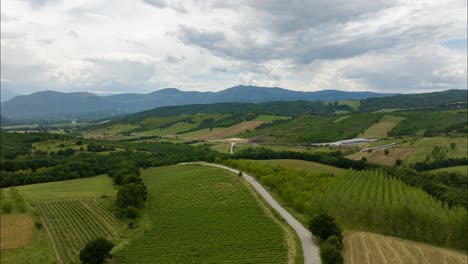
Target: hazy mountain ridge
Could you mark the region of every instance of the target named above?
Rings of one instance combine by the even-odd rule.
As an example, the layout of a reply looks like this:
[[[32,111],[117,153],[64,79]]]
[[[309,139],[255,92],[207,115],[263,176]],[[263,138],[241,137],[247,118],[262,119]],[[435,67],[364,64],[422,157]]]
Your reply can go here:
[[[226,102],[250,102],[255,103],[279,101],[294,101],[298,100],[315,101],[334,101],[348,99],[362,99],[386,96],[391,94],[367,92],[349,92],[333,90],[326,90],[315,92],[308,92],[294,91],[276,87],[272,88],[251,86],[237,86],[217,92],[182,91],[175,88],[168,88],[146,94],[139,94],[135,93],[100,96],[85,92],[73,93],[64,93],[52,91],[43,91],[28,95],[17,96],[1,104],[2,115],[10,119],[70,119],[85,116],[105,117],[114,115],[138,112],[163,106],[172,106],[192,104],[202,104]]]

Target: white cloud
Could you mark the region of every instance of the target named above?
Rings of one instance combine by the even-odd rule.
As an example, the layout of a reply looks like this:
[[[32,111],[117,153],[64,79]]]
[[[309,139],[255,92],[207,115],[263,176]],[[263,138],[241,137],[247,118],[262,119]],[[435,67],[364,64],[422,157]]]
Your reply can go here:
[[[277,86],[300,90],[340,89],[403,92],[438,90],[452,88],[466,88],[467,58],[466,50],[467,28],[466,1],[452,0],[445,1],[423,0],[408,1],[400,0],[355,1],[341,0],[264,1],[236,0],[229,1],[209,0],[144,0],[98,1],[66,0],[42,1],[2,0],[1,78],[9,81],[7,85],[23,93],[44,89],[70,91],[131,92],[147,92],[166,87],[176,87],[186,90],[218,90],[238,84]]]

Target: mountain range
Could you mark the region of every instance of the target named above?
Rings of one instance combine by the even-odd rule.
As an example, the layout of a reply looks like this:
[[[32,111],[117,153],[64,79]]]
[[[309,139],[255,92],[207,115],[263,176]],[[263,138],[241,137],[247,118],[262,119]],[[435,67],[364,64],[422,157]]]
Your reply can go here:
[[[298,100],[313,101],[336,101],[350,99],[362,99],[387,96],[391,94],[367,92],[350,92],[334,90],[326,90],[314,92],[308,92],[294,91],[276,87],[237,86],[217,92],[182,91],[175,88],[168,88],[145,94],[132,93],[101,96],[86,92],[66,93],[51,91],[42,91],[27,95],[17,96],[1,104],[2,116],[9,119],[20,120],[58,120],[81,119],[94,119],[137,112],[164,106],[171,106],[193,104],[204,104],[226,102],[243,102],[258,103],[280,101],[294,101]]]

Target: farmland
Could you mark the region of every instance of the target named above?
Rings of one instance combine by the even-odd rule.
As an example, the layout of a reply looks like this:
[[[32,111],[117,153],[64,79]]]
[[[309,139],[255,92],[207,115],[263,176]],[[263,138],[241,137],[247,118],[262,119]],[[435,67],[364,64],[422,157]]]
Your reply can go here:
[[[396,116],[388,115],[384,115],[379,121],[379,122],[371,126],[358,137],[371,138],[386,138],[388,134],[388,132],[396,126],[400,121],[404,120],[404,118]]]
[[[464,264],[468,262],[467,255],[453,251],[424,244],[377,234],[365,232],[349,232],[345,234],[344,243],[344,256],[346,264],[373,264],[396,263],[416,263],[439,264]]]
[[[252,194],[241,181],[238,177],[216,168],[188,165],[180,165],[147,170],[143,172],[142,176],[148,188],[148,213],[151,225],[142,236],[132,241],[116,252],[115,257],[117,261],[124,263],[231,263],[237,262],[260,263],[286,263],[288,258],[288,249],[282,229],[265,212],[257,203]]]
[[[51,200],[64,199],[87,198],[99,198],[104,195],[110,197],[115,196],[115,190],[112,184],[112,179],[105,175],[95,177],[48,183],[43,183],[20,186],[16,187],[16,188],[27,201],[36,201]]]
[[[26,214],[17,214],[13,215],[0,215],[1,230],[0,235],[0,249],[8,249],[21,248],[26,247],[29,243],[32,237],[33,229],[33,220],[31,216]]]
[[[320,172],[330,173],[338,175],[342,175],[346,173],[345,169],[335,167],[314,162],[299,160],[293,160],[280,159],[276,160],[263,160],[253,161],[251,162],[256,162],[261,164],[272,165],[277,165],[286,167],[290,168],[301,169],[305,169]]]
[[[119,221],[108,211],[97,202],[91,199],[81,199],[79,200],[46,201],[37,203],[36,206],[44,221],[45,226],[52,242],[58,263],[72,263],[77,262],[77,257],[81,249],[90,241],[99,237],[107,238],[112,240],[118,238],[120,230],[125,226]]]

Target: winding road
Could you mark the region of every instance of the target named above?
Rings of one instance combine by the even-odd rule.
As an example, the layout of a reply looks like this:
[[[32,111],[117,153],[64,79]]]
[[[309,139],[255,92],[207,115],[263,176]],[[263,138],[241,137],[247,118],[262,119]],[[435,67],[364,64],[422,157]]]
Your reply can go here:
[[[257,182],[254,178],[243,172],[243,178],[256,189],[257,192],[285,219],[290,226],[294,229],[301,241],[303,251],[304,259],[304,264],[319,264],[321,263],[319,255],[319,248],[317,243],[309,230],[306,228],[277,202],[263,187],[262,185]],[[226,166],[216,164],[206,163],[196,163],[203,165],[216,167],[224,169],[237,174],[240,171]],[[184,164],[190,164],[189,162]]]

